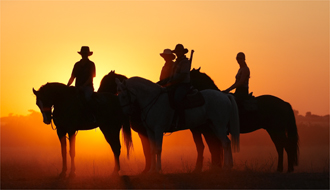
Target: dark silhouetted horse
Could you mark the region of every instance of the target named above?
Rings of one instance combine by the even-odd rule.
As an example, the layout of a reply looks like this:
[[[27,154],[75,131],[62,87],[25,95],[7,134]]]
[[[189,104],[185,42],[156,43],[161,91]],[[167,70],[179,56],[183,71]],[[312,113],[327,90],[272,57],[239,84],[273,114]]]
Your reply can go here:
[[[298,165],[298,154],[299,150],[298,141],[298,135],[296,123],[294,113],[290,104],[274,96],[270,95],[264,95],[256,97],[257,110],[253,111],[248,111],[240,110],[240,133],[249,133],[259,129],[264,129],[267,131],[275,145],[278,155],[278,164],[277,171],[283,172],[283,150],[287,151],[288,163],[288,172],[294,171],[294,165]],[[194,69],[190,72],[191,80],[192,85],[199,90],[208,89],[214,89],[219,90],[211,78],[204,73],[200,73],[200,69]],[[212,157],[221,157],[221,154],[217,155],[212,155]]]
[[[203,154],[205,147],[203,142],[202,133],[205,139],[205,140],[209,147],[211,153],[212,161],[212,166],[218,167],[222,167],[222,160],[223,156],[222,152],[221,143],[219,139],[213,134],[211,129],[206,125],[198,128],[190,129],[192,133],[194,141],[196,145],[197,151],[198,152],[196,165],[194,171],[198,172],[202,170],[203,162]],[[143,125],[139,113],[134,115],[130,116],[130,121],[132,129],[137,132],[141,140],[145,157],[145,168],[142,173],[149,171],[151,165],[150,154],[150,144],[148,138],[147,131]],[[128,79],[123,75],[115,73],[115,71],[111,71],[109,74],[104,76],[99,87],[98,92],[109,92],[117,95],[117,86],[115,80],[117,77],[121,81]]]
[[[59,177],[66,177],[67,165],[66,135],[68,133],[70,145],[71,168],[70,177],[75,177],[75,148],[76,132],[79,130],[87,130],[99,127],[112,149],[115,159],[115,165],[113,174],[117,174],[120,169],[119,157],[121,149],[120,140],[120,130],[123,129],[124,140],[127,147],[127,154],[129,154],[129,149],[132,143],[130,126],[126,117],[123,113],[117,96],[111,93],[94,93],[89,107],[92,111],[86,112],[87,108],[85,103],[83,103],[82,96],[75,87],[69,87],[60,83],[47,83],[37,91],[33,89],[33,91],[36,96],[36,103],[40,109],[43,116],[43,120],[45,124],[51,124],[53,118],[61,144],[62,158],[62,170]],[[89,119],[92,113],[95,120],[94,122]]]

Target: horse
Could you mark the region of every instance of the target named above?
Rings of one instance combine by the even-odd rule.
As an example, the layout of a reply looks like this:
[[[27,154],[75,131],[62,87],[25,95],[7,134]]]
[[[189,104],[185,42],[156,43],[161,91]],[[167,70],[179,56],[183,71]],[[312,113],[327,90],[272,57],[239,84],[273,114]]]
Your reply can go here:
[[[170,130],[175,111],[170,105],[167,92],[161,86],[141,77],[131,77],[122,83],[120,80],[116,80],[117,86],[120,93],[118,95],[120,103],[125,114],[131,114],[135,105],[139,106],[141,113],[141,117],[144,122],[144,125],[147,131],[148,137],[151,146],[151,167],[150,172],[161,172],[161,155],[162,149],[163,133]],[[215,90],[206,89],[200,92],[206,103],[198,107],[185,110],[186,125],[179,130],[196,128],[203,124],[208,124],[218,139],[220,140],[224,150],[224,167],[229,168],[233,167],[232,149],[239,151],[239,134],[238,109],[234,97]],[[227,136],[228,124],[231,137],[231,142]]]
[[[36,96],[36,103],[40,110],[43,116],[43,122],[46,124],[51,124],[53,119],[61,145],[62,163],[62,170],[58,178],[66,178],[67,164],[66,134],[68,134],[70,145],[71,169],[69,176],[71,178],[75,176],[75,146],[76,134],[78,130],[87,130],[99,127],[113,151],[115,160],[113,175],[117,175],[120,169],[119,159],[121,148],[119,136],[121,128],[123,132],[125,144],[127,148],[127,156],[129,156],[129,150],[132,145],[132,140],[130,127],[121,109],[118,98],[116,95],[109,93],[94,93],[91,100],[92,104],[93,113],[87,113],[88,114],[93,114],[96,120],[94,121],[89,120],[86,114],[86,109],[84,103],[82,103],[82,94],[74,87],[69,87],[61,83],[48,83],[44,85],[37,91],[33,88],[33,92]]]
[[[239,107],[240,119],[240,133],[249,133],[259,129],[264,129],[267,131],[275,145],[278,155],[278,162],[277,171],[283,172],[283,150],[287,151],[288,165],[288,172],[294,172],[294,166],[298,166],[299,140],[295,118],[293,110],[290,104],[277,97],[270,95],[263,95],[255,98],[258,109],[254,111],[246,111]],[[211,78],[204,73],[200,73],[200,69],[194,69],[190,72],[191,82],[193,86],[199,90],[212,89],[220,91]],[[223,157],[218,152],[212,157]]]
[[[203,165],[203,154],[205,147],[203,142],[202,135],[203,134],[205,140],[209,147],[211,155],[211,164],[212,168],[222,168],[222,162],[223,150],[221,146],[221,141],[218,140],[207,125],[203,125],[201,126],[190,130],[193,136],[193,139],[196,146],[197,152],[197,159],[195,167],[194,172],[201,172]],[[147,131],[143,125],[143,122],[141,121],[140,114],[135,114],[130,116],[130,121],[131,127],[134,131],[138,133],[142,144],[145,160],[145,167],[142,173],[145,173],[150,170],[151,164],[151,160],[150,143],[149,143]],[[102,78],[100,88],[99,86],[98,92],[106,92],[110,93],[117,94],[117,85],[115,81],[116,78],[122,82],[128,78],[123,75],[115,73],[115,71],[113,70]]]

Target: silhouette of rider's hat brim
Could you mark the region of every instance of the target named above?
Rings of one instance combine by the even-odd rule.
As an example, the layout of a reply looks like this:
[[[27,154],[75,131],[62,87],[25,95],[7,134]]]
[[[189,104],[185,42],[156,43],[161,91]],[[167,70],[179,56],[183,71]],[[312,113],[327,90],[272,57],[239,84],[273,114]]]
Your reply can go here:
[[[92,52],[91,52],[88,46],[82,46],[80,52],[77,52],[81,55],[86,55],[90,56],[94,53]]]
[[[160,56],[164,58],[167,57],[171,58],[171,60],[175,59],[175,56],[170,49],[164,49],[163,53],[160,53]]]
[[[188,49],[184,48],[185,47],[181,44],[177,44],[174,50],[172,50],[173,53],[182,52],[184,53],[182,54],[184,54],[188,53]]]

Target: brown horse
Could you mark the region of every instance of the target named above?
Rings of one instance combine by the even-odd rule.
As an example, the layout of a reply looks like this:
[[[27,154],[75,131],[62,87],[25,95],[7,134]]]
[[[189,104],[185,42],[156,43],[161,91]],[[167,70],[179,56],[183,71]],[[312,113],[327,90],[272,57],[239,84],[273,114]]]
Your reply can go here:
[[[129,149],[132,144],[131,132],[129,124],[122,111],[117,96],[110,93],[94,93],[89,108],[93,110],[88,113],[82,99],[81,95],[75,87],[69,87],[60,83],[47,83],[37,91],[33,89],[33,91],[36,96],[36,102],[43,116],[43,120],[45,124],[51,124],[52,120],[53,119],[61,145],[62,155],[62,170],[59,176],[61,178],[66,177],[67,165],[66,135],[68,133],[70,145],[71,168],[70,177],[75,177],[75,148],[76,132],[79,130],[87,130],[99,127],[113,151],[115,159],[115,165],[113,174],[117,174],[120,169],[119,157],[121,148],[119,136],[121,128],[123,129],[124,139],[129,154]],[[88,120],[88,116],[94,117],[95,121]]]

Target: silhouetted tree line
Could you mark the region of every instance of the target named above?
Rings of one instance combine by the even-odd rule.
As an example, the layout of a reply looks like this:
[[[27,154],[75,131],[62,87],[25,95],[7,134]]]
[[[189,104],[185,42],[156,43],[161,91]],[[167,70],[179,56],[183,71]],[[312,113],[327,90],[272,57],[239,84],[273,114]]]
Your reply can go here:
[[[306,112],[305,116],[301,115],[299,115],[299,111],[295,110],[294,111],[294,112],[296,119],[297,122],[314,122],[312,121],[317,122],[329,122],[330,117],[329,113],[328,115],[321,116],[313,114],[310,112]]]

